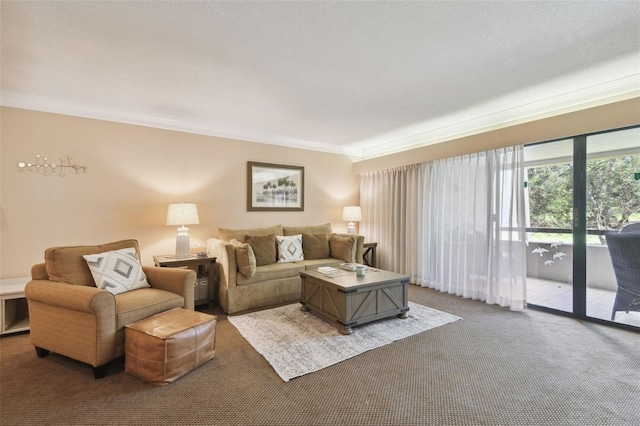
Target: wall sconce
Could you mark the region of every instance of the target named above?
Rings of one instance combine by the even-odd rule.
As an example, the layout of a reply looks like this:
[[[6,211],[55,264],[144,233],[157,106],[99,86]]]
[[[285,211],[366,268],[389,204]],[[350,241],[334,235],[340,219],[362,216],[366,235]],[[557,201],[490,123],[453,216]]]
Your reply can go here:
[[[355,227],[355,223],[353,222],[358,222],[362,220],[361,209],[359,206],[348,206],[343,209],[342,221],[349,221],[347,230],[348,234],[356,234]]]
[[[166,221],[166,225],[179,226],[176,241],[176,247],[175,258],[183,258],[190,257],[190,238],[188,233],[188,229],[185,225],[199,224],[199,218],[196,203],[180,203],[178,204],[169,204]]]
[[[30,163],[20,162],[17,164],[22,173],[26,170],[31,171],[35,170],[39,174],[41,167],[43,170],[43,174],[48,177],[49,171],[54,172],[59,171],[59,176],[64,177],[65,175],[65,168],[69,168],[74,169],[77,174],[81,170],[86,173],[87,166],[73,165],[71,163],[71,157],[67,156],[67,164],[61,158],[59,164],[53,163],[49,163],[47,157],[41,157],[40,155],[36,155],[36,163]]]

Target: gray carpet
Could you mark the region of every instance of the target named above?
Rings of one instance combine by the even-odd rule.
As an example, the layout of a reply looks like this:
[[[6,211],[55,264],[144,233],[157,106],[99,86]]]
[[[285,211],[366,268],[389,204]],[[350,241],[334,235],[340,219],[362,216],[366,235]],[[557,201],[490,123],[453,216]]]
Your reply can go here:
[[[124,372],[121,364],[115,363],[106,379],[94,380],[90,367],[54,354],[44,359],[37,358],[26,334],[0,338],[0,425],[51,424],[138,425],[467,425],[640,425],[640,334],[579,321],[536,311],[516,312],[410,285],[411,301],[459,316],[464,320],[406,338],[286,383],[221,314],[217,327],[217,350],[215,358],[186,376],[163,388],[154,387]]]

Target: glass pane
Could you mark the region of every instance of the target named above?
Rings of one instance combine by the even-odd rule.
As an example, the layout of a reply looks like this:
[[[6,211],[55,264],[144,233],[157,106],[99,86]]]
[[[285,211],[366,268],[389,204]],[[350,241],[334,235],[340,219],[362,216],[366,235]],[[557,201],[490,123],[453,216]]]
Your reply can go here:
[[[527,240],[528,244],[527,265],[527,303],[573,313],[573,237],[572,233],[573,189],[573,140],[563,140],[525,147],[524,154],[527,173],[527,205],[528,227]]]
[[[614,305],[618,291],[625,293],[625,284],[617,282],[606,240],[606,233],[612,232],[616,233],[629,224],[640,223],[640,129],[636,128],[587,137],[587,188],[588,192],[587,219],[588,234],[587,247],[587,316],[617,322],[640,327],[640,305],[625,312],[625,305],[617,304],[614,313]],[[640,295],[640,284],[636,290],[630,289]]]

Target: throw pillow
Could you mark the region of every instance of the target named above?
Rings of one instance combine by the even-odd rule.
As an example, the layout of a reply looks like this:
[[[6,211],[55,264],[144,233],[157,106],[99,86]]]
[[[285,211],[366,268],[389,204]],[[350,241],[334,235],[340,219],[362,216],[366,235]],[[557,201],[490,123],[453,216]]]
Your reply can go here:
[[[304,260],[302,234],[289,236],[276,236],[276,239],[278,247],[278,263],[287,263]]]
[[[342,260],[348,263],[355,262],[356,238],[352,236],[341,236],[337,234],[331,234],[329,242],[331,257]]]
[[[275,236],[276,235],[271,234],[267,235],[245,235],[244,242],[249,244],[252,248],[256,259],[256,266],[272,264],[276,263],[277,257],[276,241]]]
[[[330,257],[329,236],[328,234],[302,234],[302,244],[304,259],[325,259]]]
[[[256,270],[256,260],[255,255],[252,248],[250,244],[238,242],[240,241],[233,239],[229,242],[235,247],[237,268],[240,273],[248,278],[254,277]]]
[[[150,287],[137,256],[135,248],[126,248],[102,253],[83,256],[87,263],[91,272],[97,287],[108,291],[113,294],[117,294],[136,289]]]

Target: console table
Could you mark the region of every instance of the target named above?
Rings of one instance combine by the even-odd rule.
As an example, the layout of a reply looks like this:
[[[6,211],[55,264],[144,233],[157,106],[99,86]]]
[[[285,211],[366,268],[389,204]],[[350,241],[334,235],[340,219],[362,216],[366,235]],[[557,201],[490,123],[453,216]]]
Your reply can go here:
[[[25,282],[17,282],[0,286],[0,335],[29,330],[29,322],[28,307],[24,292]],[[18,281],[16,280],[7,280],[10,281]]]
[[[364,251],[363,252],[363,259],[365,264],[370,267],[376,267],[376,251],[378,243],[376,242],[369,243],[364,243],[363,246]]]
[[[213,287],[215,284],[213,266],[216,261],[216,257],[200,257],[196,255],[184,258],[177,258],[173,255],[159,255],[153,257],[155,266],[160,267],[169,267],[173,268],[180,267],[197,267],[197,277],[194,290],[194,301],[196,306],[200,305],[207,304],[213,299],[218,292]]]

